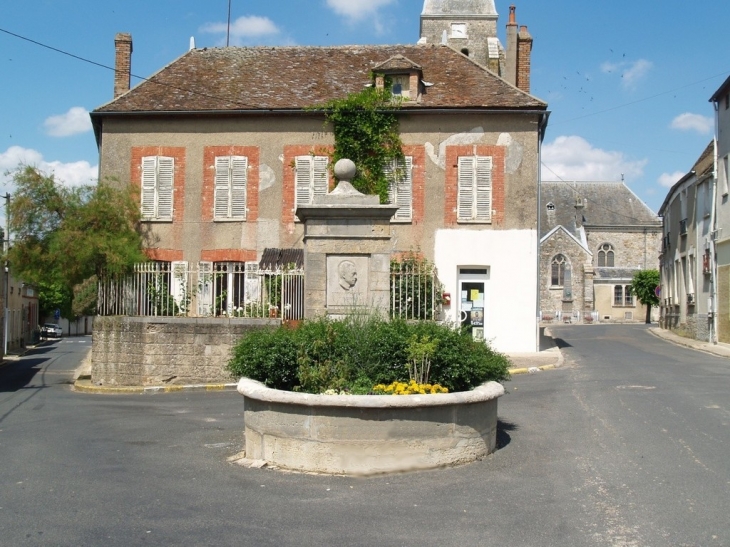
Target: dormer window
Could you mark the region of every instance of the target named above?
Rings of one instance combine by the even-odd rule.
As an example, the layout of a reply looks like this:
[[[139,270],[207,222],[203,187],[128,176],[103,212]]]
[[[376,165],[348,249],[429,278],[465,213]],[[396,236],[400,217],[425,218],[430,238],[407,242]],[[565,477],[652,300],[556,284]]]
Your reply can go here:
[[[555,209],[555,205],[551,202],[549,203],[548,203],[546,207],[548,211],[554,211]]]
[[[401,55],[396,55],[384,62],[377,65],[373,68],[374,82],[376,88],[384,88],[387,80],[390,86],[390,90],[393,96],[408,101],[419,101],[422,90],[420,83],[422,76],[422,70],[420,66]]]
[[[394,96],[399,96],[409,100],[410,96],[410,74],[396,74],[391,76],[392,86],[391,91]]]

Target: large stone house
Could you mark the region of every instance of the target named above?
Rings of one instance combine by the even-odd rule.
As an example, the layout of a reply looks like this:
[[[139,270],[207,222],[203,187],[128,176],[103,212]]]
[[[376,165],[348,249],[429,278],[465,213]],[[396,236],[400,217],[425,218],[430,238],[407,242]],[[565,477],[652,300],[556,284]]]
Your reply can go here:
[[[518,32],[512,12],[506,52],[496,44],[496,13],[493,2],[425,1],[419,45],[314,47],[235,47],[191,49],[131,90],[130,86],[132,40],[129,34],[117,34],[114,99],[91,113],[100,155],[100,180],[114,180],[139,186],[143,220],[151,236],[147,253],[153,260],[191,264],[230,264],[238,267],[260,260],[265,249],[302,249],[303,229],[294,210],[334,186],[328,157],[334,143],[331,130],[323,125],[323,115],[309,108],[372,86],[381,86],[386,75],[393,83],[393,92],[404,100],[398,114],[406,162],[406,181],[391,192],[399,208],[392,220],[392,254],[417,252],[436,265],[441,283],[452,300],[444,308],[445,320],[468,320],[472,309],[484,308],[484,335],[501,351],[534,351],[536,347],[539,150],[548,118],[546,103],[529,94],[530,38],[525,28]],[[504,66],[503,78],[487,68],[494,50]]]
[[[657,269],[662,226],[657,216],[622,181],[594,182],[543,181],[541,185],[541,207],[540,296],[541,318],[548,321],[593,322],[644,321],[646,308],[638,302],[629,289],[635,272],[645,269]]]
[[[661,307],[662,323],[665,328],[684,330],[686,334],[696,339],[707,340],[712,339],[713,324],[711,310],[712,285],[711,270],[712,197],[714,161],[714,142],[710,142],[688,173],[679,180],[669,191],[659,211],[663,221],[663,231],[661,261]]]
[[[715,148],[714,157],[715,185],[711,240],[710,244],[711,260],[710,268],[714,286],[712,287],[714,304],[712,308],[714,329],[716,333],[716,341],[730,343],[730,201],[728,197],[730,193],[730,76],[723,83],[710,99],[714,106],[716,122]]]

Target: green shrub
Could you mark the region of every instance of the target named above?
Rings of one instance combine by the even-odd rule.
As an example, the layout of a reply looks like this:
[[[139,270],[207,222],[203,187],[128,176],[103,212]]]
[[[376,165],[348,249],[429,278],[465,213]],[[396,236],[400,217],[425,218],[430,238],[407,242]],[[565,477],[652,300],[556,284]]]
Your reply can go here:
[[[298,329],[282,328],[251,333],[238,343],[228,367],[235,378],[244,376],[260,381],[273,388],[318,393],[331,389],[356,393],[369,393],[376,384],[389,384],[395,381],[407,381],[409,377],[409,363],[413,358],[413,340],[437,340],[436,349],[430,357],[430,381],[446,387],[451,391],[463,391],[471,389],[489,380],[502,381],[509,378],[507,357],[493,350],[485,343],[472,340],[471,334],[465,330],[428,321],[408,322],[396,319],[388,321],[372,316],[353,316],[341,321],[334,321],[325,318],[303,321]]]

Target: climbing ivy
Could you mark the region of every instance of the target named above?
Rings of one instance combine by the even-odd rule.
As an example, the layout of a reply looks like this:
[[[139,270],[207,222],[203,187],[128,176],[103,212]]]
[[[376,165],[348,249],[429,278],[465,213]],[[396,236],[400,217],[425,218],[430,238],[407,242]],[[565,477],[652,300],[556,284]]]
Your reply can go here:
[[[400,105],[399,99],[393,97],[387,84],[385,89],[370,87],[341,99],[334,99],[321,106],[313,109],[323,111],[325,116],[325,126],[331,124],[334,133],[335,147],[331,155],[332,165],[340,159],[349,158],[356,164],[357,174],[352,184],[361,193],[378,195],[381,203],[387,203],[389,183],[385,174],[385,166],[395,161],[402,162],[404,158],[400,136],[398,118],[396,113]]]

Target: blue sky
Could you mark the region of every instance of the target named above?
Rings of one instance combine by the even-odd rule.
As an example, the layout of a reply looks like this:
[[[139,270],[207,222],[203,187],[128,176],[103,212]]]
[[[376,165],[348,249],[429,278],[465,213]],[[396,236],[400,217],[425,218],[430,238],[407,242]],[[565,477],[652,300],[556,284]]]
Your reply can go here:
[[[517,6],[517,23],[527,26],[534,39],[532,62],[532,94],[548,102],[552,114],[544,143],[542,172],[544,180],[619,180],[623,172],[628,186],[656,212],[670,185],[688,171],[713,136],[713,109],[708,99],[730,73],[727,38],[730,21],[730,2],[699,0],[693,2],[633,0],[595,1],[496,0],[502,44],[510,2]],[[147,77],[185,52],[193,35],[199,48],[224,45],[229,0],[132,0],[109,2],[102,0],[25,0],[4,3],[0,24],[0,173],[13,169],[21,162],[38,165],[69,185],[95,180],[99,157],[87,113],[112,99],[113,72],[12,36],[7,31],[110,67],[114,64],[114,34],[127,31],[133,35],[132,73]],[[416,43],[423,0],[270,0],[263,2],[232,0],[233,45],[316,45]]]

